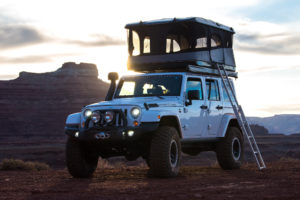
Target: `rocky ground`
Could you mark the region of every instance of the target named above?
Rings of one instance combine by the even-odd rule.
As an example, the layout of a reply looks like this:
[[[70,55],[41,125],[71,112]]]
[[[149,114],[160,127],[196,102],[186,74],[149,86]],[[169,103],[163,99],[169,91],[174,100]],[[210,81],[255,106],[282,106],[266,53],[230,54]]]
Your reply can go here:
[[[53,169],[46,171],[0,171],[0,199],[99,199],[195,199],[290,199],[300,199],[300,135],[285,136],[281,135],[257,136],[258,143],[267,162],[267,169],[263,171],[258,171],[249,150],[245,151],[246,159],[242,169],[233,171],[224,171],[217,165],[215,154],[211,152],[202,153],[197,156],[183,156],[182,168],[178,177],[169,179],[158,179],[147,176],[147,167],[142,159],[132,162],[127,162],[121,157],[105,160],[100,160],[97,170],[92,179],[75,179],[71,177],[65,168],[64,159],[64,147],[65,139],[57,138],[32,138],[30,143],[27,139],[23,144],[19,138],[17,143],[12,137],[10,142],[2,142],[0,146],[0,155],[12,158],[18,158],[48,163]]]
[[[223,171],[217,165],[209,166],[200,166],[192,165],[182,167],[181,171],[178,177],[169,179],[160,179],[147,177],[147,168],[145,165],[133,166],[119,166],[103,168],[99,167],[92,179],[73,179],[65,169],[34,172],[0,171],[0,199],[7,199],[20,200],[28,199],[32,200],[37,199],[75,199],[109,199],[113,200],[118,199],[173,199],[215,199],[213,200],[224,199],[284,199],[293,200],[300,199],[300,160],[287,159],[279,161],[267,163],[268,169],[259,172],[254,164],[244,165],[241,170],[229,171]]]

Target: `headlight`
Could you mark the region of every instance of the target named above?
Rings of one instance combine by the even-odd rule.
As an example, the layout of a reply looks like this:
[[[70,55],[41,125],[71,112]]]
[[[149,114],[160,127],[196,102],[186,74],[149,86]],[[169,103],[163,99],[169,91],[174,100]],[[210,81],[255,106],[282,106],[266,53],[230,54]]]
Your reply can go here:
[[[90,109],[86,109],[83,114],[85,118],[89,118],[92,114],[92,111]]]
[[[108,123],[112,122],[112,121],[114,117],[114,112],[110,111],[106,111],[108,112],[105,112],[105,121]]]
[[[133,118],[138,118],[139,117],[141,113],[141,109],[137,107],[135,107],[131,109],[131,114]]]
[[[99,113],[97,112],[93,112],[91,116],[91,119],[94,123],[98,123],[100,121],[101,117]]]

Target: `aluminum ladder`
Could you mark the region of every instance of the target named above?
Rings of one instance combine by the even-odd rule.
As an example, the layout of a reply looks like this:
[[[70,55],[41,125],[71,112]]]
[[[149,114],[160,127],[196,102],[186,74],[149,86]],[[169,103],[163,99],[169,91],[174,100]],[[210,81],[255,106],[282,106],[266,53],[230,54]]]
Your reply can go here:
[[[251,148],[252,152],[254,156],[259,170],[265,169],[266,167],[260,151],[251,129],[243,111],[242,107],[238,103],[236,96],[226,71],[223,64],[216,63],[216,66],[220,75],[225,89],[233,109],[239,125],[244,135],[247,139]],[[231,91],[232,97],[230,94]],[[227,81],[227,85],[225,81]]]

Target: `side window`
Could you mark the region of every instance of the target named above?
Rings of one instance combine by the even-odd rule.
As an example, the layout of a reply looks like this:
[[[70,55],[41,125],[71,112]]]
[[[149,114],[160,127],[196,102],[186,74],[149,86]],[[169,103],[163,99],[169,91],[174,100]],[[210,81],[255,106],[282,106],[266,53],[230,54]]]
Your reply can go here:
[[[135,56],[140,55],[140,42],[139,35],[136,33],[138,32],[132,31],[132,35],[133,49],[132,55]]]
[[[195,48],[198,48],[196,49],[201,48],[206,48],[207,46],[207,38],[205,37],[201,37],[203,38],[199,38],[196,40],[196,44]]]
[[[208,79],[206,81],[206,91],[208,100],[214,101],[218,101],[220,100],[220,96],[219,91],[218,82],[216,80]]]
[[[200,98],[200,100],[203,100],[203,95],[202,84],[201,79],[193,78],[188,78],[186,89],[186,93],[188,93],[188,91],[193,90],[199,90]]]
[[[166,53],[180,52],[178,51],[180,51],[180,47],[176,40],[169,38],[167,38],[166,43]]]
[[[150,37],[148,36],[147,35],[144,39],[143,48],[143,52],[144,54],[149,53],[150,53]]]
[[[227,93],[223,83],[222,82],[222,86],[224,101],[230,102],[228,101],[230,101]],[[233,101],[233,97],[234,98],[232,93],[230,91],[229,89],[230,96]],[[225,83],[227,87],[228,89],[229,87],[228,82],[226,81]]]
[[[221,39],[218,35],[214,34],[211,36],[211,47],[220,47],[222,44]]]

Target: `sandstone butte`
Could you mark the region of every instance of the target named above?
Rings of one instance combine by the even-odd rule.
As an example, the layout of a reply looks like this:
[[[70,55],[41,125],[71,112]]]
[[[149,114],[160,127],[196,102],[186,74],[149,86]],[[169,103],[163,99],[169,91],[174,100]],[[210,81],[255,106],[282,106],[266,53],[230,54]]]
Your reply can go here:
[[[72,62],[68,62],[63,64],[61,68],[53,72],[41,73],[20,72],[19,76],[16,80],[0,81],[0,137],[15,136],[23,136],[27,137],[34,136],[64,136],[64,128],[65,120],[68,114],[80,111],[84,105],[98,102],[104,99],[110,84],[98,79],[98,71],[96,65],[92,64],[84,63],[77,64]]]

